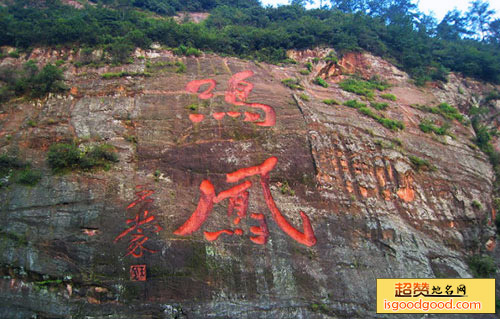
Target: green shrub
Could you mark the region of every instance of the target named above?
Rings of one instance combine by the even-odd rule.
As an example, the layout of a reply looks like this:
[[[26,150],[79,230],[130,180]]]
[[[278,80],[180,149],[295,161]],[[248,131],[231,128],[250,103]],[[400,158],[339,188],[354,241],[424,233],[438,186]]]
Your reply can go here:
[[[358,95],[361,95],[371,99],[372,98],[374,97],[373,89],[368,85],[364,85],[368,82],[352,79],[347,79],[339,83],[340,88],[341,88],[346,91],[354,93]]]
[[[308,70],[301,70],[298,72],[302,75],[309,75],[310,73],[310,71]]]
[[[175,72],[178,73],[185,73],[187,69],[186,65],[182,62],[178,61],[174,64],[178,67],[177,68]]]
[[[313,68],[313,66],[311,62],[307,62],[305,65],[308,71],[311,72],[312,72]]]
[[[493,258],[487,255],[474,255],[468,259],[468,263],[471,270],[475,278],[489,278],[494,276],[496,272],[496,266],[495,262]]]
[[[299,79],[293,78],[288,78],[281,81],[282,83],[283,84],[293,90],[297,89],[299,90],[303,90],[304,88],[301,84]]]
[[[473,121],[473,127],[475,131],[476,135],[475,141],[479,148],[484,152],[488,154],[492,152],[494,150],[490,142],[492,135],[487,127],[483,125],[478,124],[478,122],[475,117]]]
[[[26,167],[26,163],[25,163],[15,156],[11,156],[6,154],[2,154],[1,156],[0,154],[0,170],[17,169]]]
[[[5,102],[11,99],[16,94],[7,86],[1,86],[0,89],[0,103]]]
[[[35,185],[40,181],[42,177],[42,173],[41,172],[37,170],[33,170],[29,168],[25,168],[27,169],[22,170],[17,177],[17,183],[24,185],[30,186],[34,186]]]
[[[4,185],[10,178],[16,169],[17,170],[27,167],[27,164],[20,160],[17,156],[13,156],[5,154],[1,154],[3,155],[0,155],[0,187],[4,186]]]
[[[79,149],[76,145],[72,144],[57,143],[50,146],[47,156],[47,160],[50,167],[55,171],[76,167],[80,162],[81,151]]]
[[[319,304],[314,303],[310,305],[312,306],[310,307],[313,312],[318,312],[322,313],[326,315],[330,315],[330,311],[331,312],[328,306],[327,305],[323,303]]]
[[[295,195],[295,191],[289,186],[288,181],[284,181],[281,185],[280,190],[283,195],[288,195],[293,196]]]
[[[125,134],[124,139],[127,141],[133,144],[137,144],[138,141],[136,136],[134,135],[126,135]]]
[[[496,89],[494,89],[487,94],[485,98],[485,103],[487,103],[493,100],[499,100],[500,98],[500,91],[499,91]]]
[[[309,96],[304,93],[303,93],[299,95],[300,99],[302,99],[304,101],[310,101],[310,100]]]
[[[199,107],[199,104],[197,103],[193,103],[189,105],[188,104],[187,109],[189,109],[191,111],[197,111]]]
[[[409,158],[412,164],[416,169],[418,171],[420,171],[422,169],[431,169],[432,167],[430,163],[426,160],[413,155],[410,155]]]
[[[430,121],[425,119],[420,122],[419,127],[420,128],[422,132],[426,133],[430,133],[434,131],[434,128],[438,128]]]
[[[42,289],[47,289],[50,287],[54,287],[59,286],[64,283],[62,279],[49,279],[47,280],[39,281],[35,281],[33,282],[35,290],[38,291],[39,291]]]
[[[482,204],[478,201],[477,200],[473,200],[471,204],[472,207],[476,209],[480,209],[482,208]]]
[[[430,75],[431,71],[427,68],[418,68],[418,69],[411,72],[411,77],[413,78],[415,85],[421,87],[425,86],[426,83],[432,80],[431,76]]]
[[[391,87],[391,85],[385,80],[379,79],[381,78],[377,75],[373,75],[368,82],[376,89],[380,91],[383,91]]]
[[[463,123],[464,122],[464,118],[462,114],[455,108],[451,106],[447,103],[442,103],[438,105],[439,113],[445,117],[449,119],[455,119]]]
[[[391,149],[394,148],[394,145],[391,143],[378,139],[374,141],[374,144],[381,147],[382,148],[387,148]]]
[[[135,47],[132,43],[128,41],[121,37],[117,37],[114,41],[107,46],[107,50],[111,56],[111,60],[113,64],[122,64],[127,63],[129,59],[131,54]]]
[[[110,162],[117,162],[118,160],[117,154],[114,152],[114,148],[110,145],[106,144],[97,145],[90,147],[84,151],[81,151],[75,144],[68,144],[58,143],[50,146],[47,158],[49,164],[54,172],[60,172],[69,169],[90,169],[96,167],[101,167],[108,168]]]
[[[366,105],[366,104],[359,102],[355,100],[349,100],[345,102],[344,101],[344,105],[350,107],[359,109],[359,108],[367,106]]]
[[[419,127],[423,133],[429,133],[433,132],[438,135],[447,135],[449,127],[450,127],[448,123],[443,124],[441,127],[436,126],[432,121],[425,119],[420,122]]]
[[[368,81],[352,78],[344,80],[339,83],[340,88],[346,91],[354,93],[358,95],[364,96],[370,99],[374,99],[374,90],[376,89],[382,91],[388,88],[389,86],[388,84],[379,80],[379,79],[375,77]]]
[[[398,138],[394,138],[390,141],[394,142],[392,143],[398,146],[401,147],[403,146],[403,142],[399,139]]]
[[[283,60],[282,63],[283,64],[297,64],[297,61],[293,59],[289,58],[287,58]]]
[[[430,107],[423,105],[419,105],[413,106],[424,112],[429,112],[434,114],[438,114],[448,119],[453,120],[457,120],[462,123],[465,124],[466,122],[465,117],[455,108],[451,106],[447,103],[442,103],[435,107]]]
[[[326,99],[322,101],[324,103],[328,105],[337,105],[341,104],[337,101],[333,99]]]
[[[380,97],[387,100],[396,101],[396,99],[397,99],[395,95],[391,94],[381,94]]]
[[[500,211],[500,197],[495,197],[493,200],[494,209],[497,211]],[[496,216],[498,220],[499,219],[500,219],[499,217],[500,215],[500,214],[497,214]]]
[[[474,130],[476,134],[475,143],[484,153],[488,155],[491,164],[493,165],[496,172],[500,172],[500,155],[494,148],[490,141],[493,135],[491,131],[485,126],[479,123],[477,116],[472,119],[472,125]]]
[[[399,148],[403,146],[403,144],[401,140],[397,138],[394,138],[389,142],[377,139],[374,143],[379,146],[383,148],[396,150],[401,151]]]
[[[19,58],[20,56],[19,52],[16,50],[9,52],[8,56],[12,58]]]
[[[50,92],[62,92],[67,89],[63,83],[63,71],[55,66],[49,63],[39,72],[38,72],[29,79],[27,81],[27,85],[31,96],[35,98],[39,98],[44,96]]]
[[[100,57],[94,56],[94,54],[95,48],[91,47],[85,47],[80,50],[79,55],[79,60],[77,61],[72,62],[73,65],[78,68],[87,65],[91,67],[98,68],[106,65],[108,61],[106,61],[105,56],[106,55],[102,53]],[[127,55],[122,58],[126,60],[130,57]]]
[[[198,57],[202,55],[202,52],[198,49],[191,47],[190,46],[187,50],[185,55],[188,56],[193,56]]]
[[[258,61],[264,61],[275,64],[282,62],[287,59],[287,56],[286,52],[287,51],[282,48],[276,48],[267,47],[260,49],[253,52],[250,56],[251,56]]]
[[[101,74],[101,77],[104,79],[109,79],[116,78],[124,76],[126,72],[116,72],[118,73],[108,72],[110,73],[105,73]]]
[[[446,123],[444,124],[436,130],[434,132],[439,135],[448,135],[454,137],[448,131],[448,130],[450,126],[448,123]]]
[[[136,47],[140,47],[144,49],[148,49],[150,46],[152,42],[142,30],[134,29],[136,30],[129,31],[126,36],[125,38],[127,42],[131,43]]]
[[[449,82],[448,81],[448,77],[449,73],[450,70],[441,65],[438,65],[440,66],[434,68],[431,72],[430,76],[432,80],[437,81],[441,81],[445,83]]]
[[[332,51],[330,51],[326,57],[324,59],[325,62],[333,62],[331,63],[337,64],[338,62],[338,58],[334,52]]]
[[[400,130],[404,130],[404,124],[400,121],[395,120],[376,115],[372,110],[366,107],[366,104],[359,102],[355,100],[349,100],[343,103],[349,107],[355,108],[359,110],[359,112],[372,118],[376,120],[385,127],[394,131]]]
[[[469,115],[472,116],[486,114],[490,113],[489,112],[489,108],[487,107],[479,107],[471,106],[469,110]]]
[[[404,123],[400,121],[387,118],[379,118],[378,121],[381,124],[385,127],[394,131],[401,130],[402,130],[405,128]]]
[[[87,150],[81,154],[79,164],[80,168],[85,169],[90,169],[94,167],[103,167],[106,169],[110,168],[108,167],[110,162],[114,163],[118,162],[118,156],[114,151],[114,147],[108,144],[102,144],[91,147]]]
[[[31,169],[30,164],[25,162],[21,160],[16,156],[10,156],[6,154],[2,154],[0,157],[0,187],[4,186],[10,179],[12,176],[14,181],[20,184],[33,186],[38,183],[41,178],[41,172]],[[7,179],[3,181],[2,179]]]
[[[361,107],[360,109],[359,107],[359,112],[370,117],[374,119],[379,120],[379,116],[378,116],[372,112],[372,110],[367,107]]]
[[[370,105],[374,108],[378,110],[383,110],[387,108],[388,107],[388,103],[384,102],[379,103],[375,102],[371,102]]]
[[[107,73],[104,73],[100,76],[104,79],[108,79],[124,77],[129,76],[135,77],[136,76],[143,76],[147,77],[151,76],[151,73],[145,72],[136,72],[121,71],[121,72],[112,73],[114,72]]]
[[[173,53],[176,55],[181,56],[194,56],[198,57],[201,56],[202,52],[198,49],[191,47],[187,47],[183,45],[181,45],[178,47],[173,49]]]
[[[147,69],[149,70],[153,70],[163,68],[169,66],[175,66],[176,64],[176,63],[168,61],[169,62],[161,61],[157,61],[153,63],[149,61],[148,60],[145,64]]]
[[[320,77],[316,77],[313,82],[314,84],[319,85],[325,88],[327,88],[329,86],[327,82],[323,79]]]
[[[160,181],[161,173],[161,171],[157,169],[153,174],[154,178],[155,181],[158,182]]]
[[[118,156],[113,146],[108,144],[101,144],[92,147],[86,152],[86,156],[93,158],[96,160],[102,160],[112,162],[118,162]]]

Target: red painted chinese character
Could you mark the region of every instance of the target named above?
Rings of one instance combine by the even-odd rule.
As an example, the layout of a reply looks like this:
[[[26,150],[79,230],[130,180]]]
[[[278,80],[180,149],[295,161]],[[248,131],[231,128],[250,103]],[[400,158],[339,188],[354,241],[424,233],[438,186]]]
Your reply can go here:
[[[154,194],[154,191],[152,190],[140,190],[136,192],[135,195],[137,198],[136,200],[131,203],[127,206],[127,209],[133,208],[134,207],[141,202],[143,202],[150,203],[154,201],[148,197]],[[136,185],[136,189],[140,189],[144,186],[142,185],[138,185],[137,187]]]
[[[127,249],[127,253],[125,256],[131,255],[136,258],[142,257],[145,250],[151,253],[157,252],[143,246],[150,239],[144,232],[145,229],[158,234],[163,228],[155,221],[155,216],[149,214],[149,210],[144,210],[142,218],[141,219],[139,213],[136,214],[135,218],[126,220],[127,225],[130,227],[124,231],[114,239],[115,243],[130,233],[132,238],[129,241],[129,245]],[[131,209],[143,201],[147,205],[154,201],[149,198],[155,192],[152,190],[140,190],[135,193],[137,199],[128,205],[126,209]],[[144,186],[137,186],[136,189],[140,189]]]
[[[229,197],[228,214],[230,218],[236,209],[237,216],[233,221],[234,225],[238,225],[240,223],[241,219],[247,216],[249,194],[246,190],[251,187],[252,183],[247,181],[228,190],[222,192],[212,200],[217,203]],[[259,226],[252,226],[250,230],[255,236],[250,238],[254,243],[262,245],[266,243],[269,234],[265,220],[265,216],[262,214],[251,214],[251,218],[255,219],[259,222]],[[243,236],[243,230],[239,228],[234,231],[226,229],[214,232],[204,232],[205,238],[209,241],[214,241],[222,234]]]
[[[153,228],[153,232],[158,233],[162,230],[162,227],[157,224],[153,225],[145,225],[151,222],[155,221],[155,216],[148,216],[149,212],[146,210],[143,215],[143,219],[141,220],[138,213],[134,219],[127,219],[126,224],[132,224],[129,228],[124,231],[114,239],[115,243],[128,234],[134,231],[136,232],[131,235],[132,239],[129,241],[128,252],[125,256],[131,255],[136,258],[143,257],[143,251],[147,251],[153,253],[158,251],[151,250],[143,246],[149,239],[144,233],[143,228]]]
[[[188,83],[186,87],[186,91],[196,94],[202,85],[209,84],[209,87],[203,92],[197,95],[201,99],[209,99],[213,97],[213,94],[211,93],[216,86],[216,81],[212,79],[204,79],[202,80],[195,80]]]
[[[252,213],[251,218],[259,221],[259,226],[252,226],[250,229],[251,232],[257,236],[253,237],[249,237],[254,243],[262,245],[266,243],[269,236],[267,225],[265,220],[265,216],[262,214],[253,214]]]
[[[133,281],[146,281],[146,265],[134,265],[130,266],[130,280]]]
[[[274,110],[271,106],[259,103],[247,103],[246,101],[254,86],[253,84],[244,80],[249,77],[253,76],[254,72],[250,70],[246,70],[235,74],[231,77],[227,91],[225,93],[225,101],[236,106],[246,106],[260,110],[264,112],[264,120],[258,122],[261,116],[260,114],[251,112],[244,112],[245,117],[243,121],[252,122],[260,126],[274,126],[276,122],[276,115]],[[211,92],[216,88],[216,81],[212,79],[203,79],[189,82],[186,86],[186,91],[188,92],[197,94],[200,99],[210,99],[215,95]],[[232,117],[239,117],[242,113],[232,111],[227,113],[221,112],[213,113],[213,117],[218,120],[221,120],[226,114]],[[192,122],[197,123],[201,122],[205,118],[200,114],[191,114],[189,117]],[[198,94],[198,92],[201,86],[205,85],[209,83],[209,87],[204,91]]]
[[[240,181],[245,178],[256,175],[260,175],[260,182],[264,195],[265,200],[274,220],[285,233],[297,241],[307,246],[312,246],[316,244],[316,238],[308,216],[304,212],[300,212],[303,224],[303,233],[296,229],[286,220],[277,207],[272,197],[269,186],[269,173],[274,168],[277,163],[277,157],[270,157],[260,165],[241,169],[226,175],[226,181],[229,183],[235,183]],[[238,210],[238,216],[240,219],[245,216],[248,205],[248,192],[245,191],[253,185],[250,181],[245,181],[227,190],[223,191],[216,195],[213,184],[207,180],[203,180],[200,186],[201,194],[197,208],[187,221],[173,233],[177,235],[188,235],[199,229],[208,217],[213,207],[214,203],[218,203],[225,199],[230,199],[228,210],[229,216],[236,206]],[[251,218],[258,220],[260,226],[255,226],[251,228],[251,232],[258,236],[250,238],[256,243],[262,244],[266,242],[268,235],[268,231],[263,214],[252,214]],[[229,230],[225,230],[213,233],[209,233],[205,232],[205,237],[210,240],[214,240],[222,233],[230,234],[237,233]],[[240,220],[236,219],[237,223],[238,224]]]
[[[249,82],[243,80],[254,75],[254,72],[250,70],[246,70],[235,74],[231,78],[229,82],[229,87],[225,94],[225,100],[229,103],[240,106],[247,106],[262,110],[265,115],[265,120],[260,122],[255,122],[260,117],[257,113],[245,112],[245,117],[244,121],[254,122],[256,125],[263,126],[274,126],[276,121],[276,115],[274,109],[270,106],[258,103],[247,103],[246,101],[250,93],[253,89],[254,85]]]

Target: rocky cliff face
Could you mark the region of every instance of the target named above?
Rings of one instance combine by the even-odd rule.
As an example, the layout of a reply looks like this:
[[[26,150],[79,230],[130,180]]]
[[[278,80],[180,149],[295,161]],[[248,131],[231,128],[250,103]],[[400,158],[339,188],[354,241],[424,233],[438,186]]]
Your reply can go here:
[[[418,127],[423,118],[443,123],[443,117],[419,109],[416,104],[436,105],[445,101],[465,111],[489,86],[452,75],[449,84],[424,88],[413,87],[407,75],[383,60],[366,54],[349,54],[337,63],[324,62],[325,51],[290,52],[299,65],[277,66],[212,55],[195,58],[179,58],[164,50],[137,51],[134,63],[118,67],[74,67],[71,62],[81,59],[79,52],[37,49],[28,57],[43,63],[65,58],[67,93],[33,101],[19,99],[4,106],[0,118],[0,144],[3,152],[17,152],[44,172],[41,182],[32,187],[13,184],[1,189],[0,254],[0,280],[1,318],[382,318],[375,314],[376,278],[471,277],[465,258],[488,243],[488,249],[494,250],[495,230],[490,226],[494,213],[491,202],[494,174],[486,156],[472,144],[473,129],[455,120],[450,129],[453,137],[424,134]],[[338,81],[354,73],[366,78],[376,75],[392,84],[391,88],[374,96],[381,103],[381,93],[393,94],[398,98],[376,114],[405,123],[404,131],[392,131],[352,107],[324,104],[324,99],[335,99],[340,103],[360,97],[339,88]],[[95,170],[53,174],[46,162],[47,149],[52,143],[76,141],[82,147],[104,142],[115,146],[120,160],[107,171]],[[299,78],[304,91],[290,89],[280,82],[287,78]],[[303,63],[318,57],[311,74],[305,74]],[[324,77],[330,85],[326,88],[312,83],[316,76]],[[120,77],[101,77],[105,72],[123,72]],[[22,63],[6,57],[1,65]],[[427,161],[427,165],[416,165],[415,158]]]

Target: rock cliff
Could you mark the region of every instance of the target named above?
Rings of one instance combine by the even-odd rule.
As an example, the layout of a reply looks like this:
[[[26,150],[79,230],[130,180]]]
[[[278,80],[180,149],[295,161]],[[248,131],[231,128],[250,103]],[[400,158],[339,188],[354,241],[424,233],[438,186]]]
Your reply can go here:
[[[279,66],[208,54],[198,57],[177,57],[161,49],[135,52],[134,63],[121,66],[74,66],[82,59],[81,51],[38,49],[18,59],[4,58],[0,65],[18,65],[29,58],[44,63],[64,60],[67,94],[52,95],[42,100],[17,99],[4,105],[0,117],[0,153],[16,153],[44,173],[36,186],[24,186],[13,183],[0,189],[0,273],[0,318],[384,318],[375,313],[376,278],[472,277],[465,259],[485,246],[494,251],[495,235],[492,196],[494,173],[487,157],[473,143],[474,131],[466,121],[453,120],[448,135],[425,134],[418,126],[425,119],[444,124],[442,115],[427,112],[421,105],[433,106],[445,102],[464,112],[492,86],[452,74],[448,83],[416,88],[406,74],[384,60],[364,53],[348,54],[337,62],[325,60],[328,49],[288,53],[299,63]],[[58,142],[76,143],[81,149],[104,142],[114,147],[120,161],[106,169],[76,170],[54,174],[46,162],[48,146]],[[375,91],[373,102],[388,103],[384,110],[372,110],[377,116],[404,123],[404,130],[392,130],[358,110],[341,104],[351,99],[364,102],[360,96],[342,89],[338,83],[354,74],[366,80],[376,76],[392,85],[383,91]],[[301,90],[293,90],[281,82],[291,78]],[[328,88],[315,84],[317,76],[327,81]],[[382,99],[381,94],[394,94],[396,101]]]

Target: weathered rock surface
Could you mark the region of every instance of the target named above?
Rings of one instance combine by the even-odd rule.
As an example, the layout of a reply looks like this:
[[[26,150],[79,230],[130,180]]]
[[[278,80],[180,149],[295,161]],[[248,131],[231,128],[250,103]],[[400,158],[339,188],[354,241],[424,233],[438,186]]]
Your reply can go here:
[[[496,234],[490,226],[492,215],[491,193],[494,174],[486,156],[472,145],[473,129],[455,121],[451,129],[456,138],[438,138],[421,132],[418,125],[424,117],[442,121],[439,115],[424,113],[410,105],[447,102],[465,110],[472,102],[474,92],[486,92],[483,84],[454,76],[445,87],[417,88],[410,83],[408,76],[383,60],[364,54],[348,56],[336,66],[320,62],[311,75],[300,75],[301,65],[281,67],[210,55],[197,58],[177,58],[167,51],[138,52],[135,64],[112,68],[76,68],[67,62],[66,79],[71,91],[39,101],[15,101],[3,107],[0,117],[0,144],[2,151],[16,151],[45,172],[41,182],[33,187],[14,185],[0,190],[0,273],[0,318],[386,318],[375,313],[376,278],[472,277],[465,260]],[[271,216],[258,176],[250,176],[249,214],[237,227],[227,215],[228,199],[216,204],[200,230],[184,237],[173,234],[197,208],[202,180],[211,180],[217,194],[237,184],[226,182],[226,174],[257,165],[274,156],[279,160],[270,174],[270,189],[279,210],[294,227],[302,231],[301,210],[310,218],[318,242],[310,248],[288,236]],[[365,77],[376,75],[394,84],[388,91],[399,98],[383,112],[386,117],[403,121],[406,130],[395,133],[349,107],[321,103],[325,98],[341,101],[360,98],[337,87],[338,78],[360,70]],[[52,175],[45,161],[49,144],[77,139],[84,145],[104,141],[117,147],[120,161],[108,171],[74,171],[64,175]],[[231,76],[248,69],[255,74],[245,80],[254,86],[246,102],[271,106],[276,114],[276,125],[262,126],[244,120],[244,111],[256,113],[256,108],[228,103],[224,98]],[[145,208],[156,220],[143,225],[159,225],[156,229],[143,227],[147,240],[139,258],[129,254],[133,231],[117,240],[138,215],[142,220]],[[212,79],[217,82],[212,98],[204,100],[184,89],[191,80]],[[269,231],[267,245],[252,243],[250,227],[259,225],[250,213],[264,213]],[[202,232],[240,228],[244,235],[224,235],[209,243]],[[41,61],[54,61],[64,56],[64,52],[36,49],[32,55]],[[147,281],[130,281],[131,265],[147,265]],[[121,71],[153,73],[149,76],[129,76],[102,80],[100,73]],[[289,90],[280,81],[290,77],[298,77],[306,88],[303,92]],[[127,210],[139,190],[154,190],[148,201]],[[435,169],[417,170],[410,161],[409,154],[428,160]],[[311,83],[319,73],[331,84],[327,89]],[[168,62],[183,61],[188,69],[180,74]],[[203,114],[205,119],[195,124],[189,114]],[[464,93],[457,96],[457,83],[476,83],[460,86]],[[71,53],[65,57],[76,61],[79,54]],[[296,53],[295,58],[305,60],[310,56]],[[222,119],[214,119],[214,113],[226,113]],[[37,123],[36,127],[25,125],[29,119]],[[8,57],[2,63],[19,63]],[[242,113],[233,119],[227,112]],[[474,208],[473,201],[481,202],[481,208]],[[422,316],[400,315],[411,319]]]

